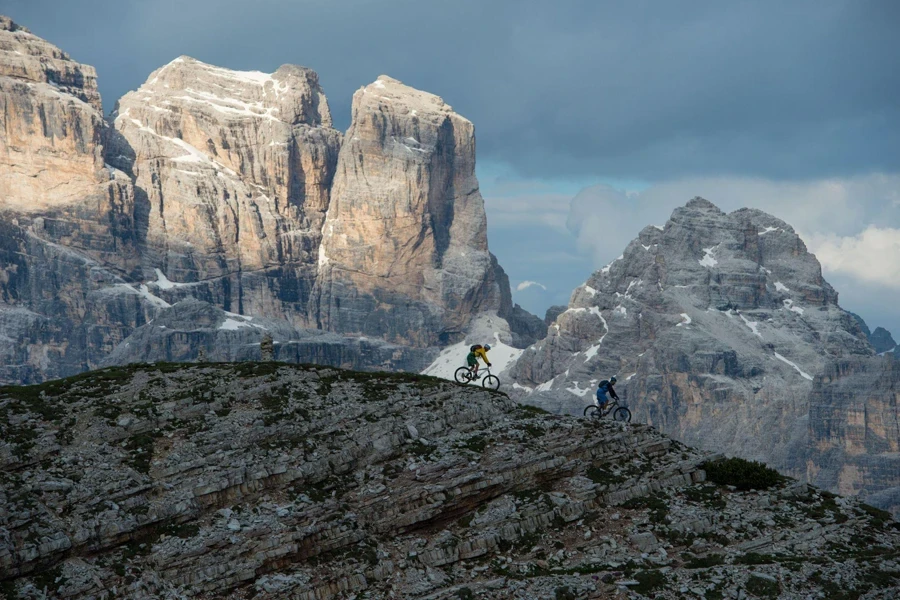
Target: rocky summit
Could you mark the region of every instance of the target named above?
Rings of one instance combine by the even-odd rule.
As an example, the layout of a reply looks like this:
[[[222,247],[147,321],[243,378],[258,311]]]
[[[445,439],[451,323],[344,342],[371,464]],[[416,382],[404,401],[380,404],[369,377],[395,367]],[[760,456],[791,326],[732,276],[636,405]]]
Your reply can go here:
[[[900,531],[885,512],[782,477],[758,464],[701,453],[665,437],[650,426],[552,414],[513,402],[503,394],[423,376],[343,371],[329,367],[247,363],[115,367],[38,386],[0,388],[0,586],[5,598],[301,598],[457,598],[895,598],[898,594]]]
[[[445,344],[461,341],[479,317],[493,318],[502,341],[522,349],[541,335],[540,320],[512,304],[508,278],[488,249],[484,205],[475,175],[475,128],[441,99],[384,76],[354,94],[352,122],[346,136],[333,127],[328,103],[315,71],[288,64],[271,73],[227,70],[183,55],[153,72],[140,88],[121,97],[108,121],[102,114],[95,71],[6,18],[0,16],[0,104],[5,134],[0,141],[0,381],[20,384],[73,374],[105,364],[191,358],[215,353],[224,360],[246,355],[266,334],[288,349],[280,358],[350,367],[424,369]],[[238,337],[229,333],[234,320],[247,325]]]
[[[900,512],[900,414],[897,409],[900,371],[891,356],[878,356],[857,319],[839,306],[837,293],[822,276],[821,266],[789,224],[758,210],[743,209],[727,214],[708,201],[697,197],[675,211],[664,226],[646,226],[620,256],[573,292],[569,306],[549,325],[547,337],[526,350],[510,370],[517,398],[555,412],[578,414],[592,401],[598,382],[616,374],[619,393],[629,405],[635,417],[688,444],[764,462],[789,475],[840,494],[861,494],[885,509]]]

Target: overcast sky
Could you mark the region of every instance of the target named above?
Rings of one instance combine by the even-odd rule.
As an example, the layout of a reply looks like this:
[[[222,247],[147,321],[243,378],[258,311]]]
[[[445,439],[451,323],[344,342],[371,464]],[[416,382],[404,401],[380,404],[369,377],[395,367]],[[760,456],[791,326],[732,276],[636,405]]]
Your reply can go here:
[[[284,63],[302,64],[318,71],[339,129],[347,128],[352,91],[384,73],[438,95],[475,123],[478,139],[478,171],[488,208],[490,245],[519,291],[513,297],[540,314],[551,303],[566,303],[573,288],[616,255],[646,223],[663,223],[673,208],[700,194],[727,210],[749,205],[788,220],[823,261],[826,276],[839,290],[844,307],[861,313],[872,327],[883,325],[900,335],[900,139],[900,0],[615,1],[473,0],[0,0],[0,11],[97,69],[107,111],[123,93],[139,86],[153,70],[183,53],[228,68],[271,71]]]

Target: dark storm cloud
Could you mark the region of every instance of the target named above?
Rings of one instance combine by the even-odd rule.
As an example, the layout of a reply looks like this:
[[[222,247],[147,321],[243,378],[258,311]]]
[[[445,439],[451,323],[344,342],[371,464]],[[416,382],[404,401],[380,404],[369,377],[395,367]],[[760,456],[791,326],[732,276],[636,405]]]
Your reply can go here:
[[[231,0],[0,0],[0,10],[98,69],[107,108],[126,91],[139,86],[150,72],[182,53],[229,68],[271,70],[288,61],[318,70],[339,127],[347,127],[352,91],[383,72],[442,96],[478,126],[479,158],[509,163],[522,173],[552,177],[590,175],[654,180],[695,175],[748,175],[778,178],[803,178],[898,170],[900,153],[900,2],[855,0],[626,2],[509,0],[486,1],[338,0],[323,1]]]

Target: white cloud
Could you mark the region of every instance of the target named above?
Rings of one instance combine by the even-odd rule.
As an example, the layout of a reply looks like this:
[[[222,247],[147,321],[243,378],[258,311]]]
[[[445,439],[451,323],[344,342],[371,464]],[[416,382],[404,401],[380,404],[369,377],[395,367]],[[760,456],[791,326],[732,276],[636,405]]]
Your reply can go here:
[[[818,258],[826,274],[831,273],[840,273],[854,279],[900,290],[900,229],[870,226],[859,234],[851,236],[838,236],[834,234],[812,234],[804,236],[809,248]]]
[[[854,237],[871,226],[885,228],[900,227],[900,175],[873,174],[846,179],[832,179],[803,182],[781,182],[752,178],[696,178],[660,183],[640,192],[626,192],[607,186],[595,186],[584,189],[573,198],[567,220],[568,229],[577,236],[580,247],[591,255],[598,268],[620,254],[625,245],[647,224],[664,224],[675,208],[683,205],[693,196],[703,196],[727,212],[748,206],[771,213],[806,234],[803,239],[816,239],[820,236]]]
[[[518,292],[522,291],[530,287],[538,287],[545,291],[547,290],[547,287],[537,282],[533,281],[523,281],[517,285],[516,290]]]

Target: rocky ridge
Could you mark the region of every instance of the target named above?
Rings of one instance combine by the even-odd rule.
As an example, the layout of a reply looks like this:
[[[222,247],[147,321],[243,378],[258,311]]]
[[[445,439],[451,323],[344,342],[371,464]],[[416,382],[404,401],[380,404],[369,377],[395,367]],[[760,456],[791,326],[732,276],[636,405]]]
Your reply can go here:
[[[793,482],[769,482],[770,488],[746,491],[706,481],[711,457],[672,441],[648,426],[551,415],[519,405],[501,394],[420,376],[347,372],[325,367],[242,363],[117,367],[37,386],[0,389],[0,586],[7,598],[390,598],[601,598],[618,593],[633,597],[677,598],[814,597],[892,598],[898,593],[900,532],[884,512]]]
[[[229,313],[270,321],[269,329],[286,344],[331,333],[328,353],[315,344],[295,346],[297,361],[310,362],[341,354],[342,366],[421,369],[437,352],[437,346],[461,340],[478,315],[492,315],[505,342],[523,347],[536,338],[538,319],[512,305],[507,277],[488,250],[483,203],[474,174],[474,127],[439,98],[384,77],[355,94],[352,125],[346,137],[333,128],[327,101],[315,71],[287,64],[271,74],[224,69],[182,56],[154,72],[139,89],[121,98],[109,124],[102,118],[95,71],[4,17],[0,22],[0,102],[8,135],[0,141],[0,266],[0,382],[31,382],[75,373],[111,362],[195,358],[211,339],[224,344],[238,339],[202,324],[222,324]],[[216,349],[221,356],[241,356],[265,331],[254,326],[243,332],[248,344]],[[196,311],[195,299],[221,311],[216,319],[201,319],[192,326],[185,316]],[[177,332],[152,323],[173,306],[183,324]],[[372,339],[385,350],[361,354],[360,338]]]
[[[745,209],[728,214],[698,197],[675,211],[664,227],[646,226],[618,259],[592,275],[585,284],[574,291],[568,308],[556,317],[546,338],[525,351],[510,371],[518,398],[556,412],[578,414],[592,401],[597,382],[616,374],[636,420],[645,422],[686,443],[764,462],[796,478],[819,482],[829,490],[877,495],[882,507],[897,511],[900,505],[885,498],[897,496],[896,455],[900,441],[896,395],[896,375],[889,358],[878,357],[856,319],[838,306],[837,292],[823,279],[819,263],[788,224],[760,211]],[[844,455],[824,448],[851,443],[837,429],[866,439]],[[844,387],[831,385],[854,371],[860,374]],[[860,453],[865,469],[846,458]]]

